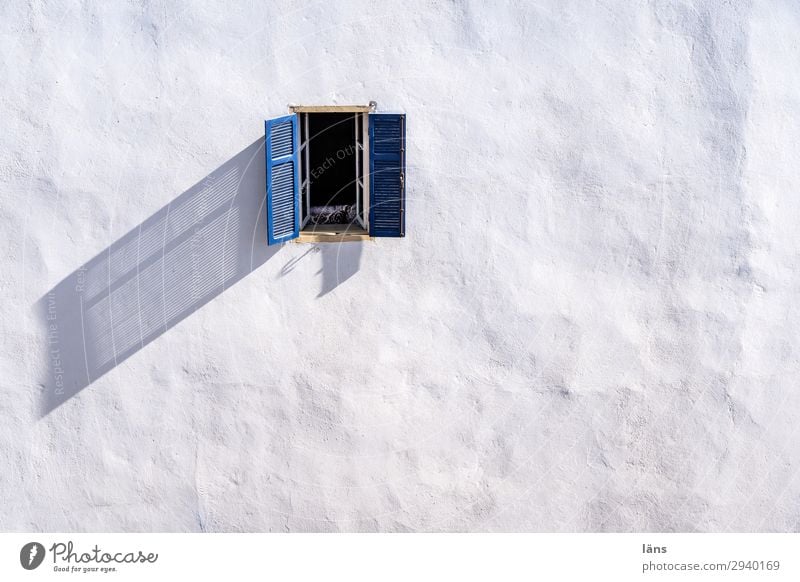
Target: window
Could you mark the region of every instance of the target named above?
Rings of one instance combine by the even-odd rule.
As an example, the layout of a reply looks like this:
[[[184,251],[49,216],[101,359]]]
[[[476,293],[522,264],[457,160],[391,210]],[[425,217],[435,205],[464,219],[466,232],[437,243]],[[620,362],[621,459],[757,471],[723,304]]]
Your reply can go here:
[[[374,113],[374,102],[366,106],[292,106],[290,115],[265,121],[267,214],[267,242],[271,245],[298,238],[302,241],[326,241],[361,240],[372,237],[401,237],[405,235],[405,114]]]

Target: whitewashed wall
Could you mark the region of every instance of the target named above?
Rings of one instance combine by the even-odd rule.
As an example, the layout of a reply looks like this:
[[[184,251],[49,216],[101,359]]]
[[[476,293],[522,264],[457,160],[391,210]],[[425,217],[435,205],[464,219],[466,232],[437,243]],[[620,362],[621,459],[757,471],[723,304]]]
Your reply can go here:
[[[531,3],[431,2],[299,2],[198,8],[194,3],[4,3],[0,10],[2,249],[0,480],[0,528],[7,530],[239,531],[562,530],[797,530],[800,522],[798,348],[800,121],[800,9],[795,2],[549,1]],[[286,103],[365,103],[408,114],[408,237],[360,244],[264,247],[262,119],[286,113]],[[59,366],[67,388],[54,397]]]

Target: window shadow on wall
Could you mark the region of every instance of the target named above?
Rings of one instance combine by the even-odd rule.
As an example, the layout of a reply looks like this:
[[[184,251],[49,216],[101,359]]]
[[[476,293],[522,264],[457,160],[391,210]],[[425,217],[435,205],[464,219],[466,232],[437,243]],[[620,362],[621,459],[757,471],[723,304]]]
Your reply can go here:
[[[280,248],[266,245],[265,178],[264,138],[256,141],[65,278],[35,304],[46,332],[47,374],[40,383],[43,417],[144,347],[270,259]]]
[[[358,272],[363,248],[363,242],[350,241],[346,243],[322,243],[312,246],[286,263],[281,270],[280,275],[285,276],[292,272],[301,262],[308,260],[308,257],[319,255],[321,262],[320,270],[315,273],[321,276],[321,285],[317,298],[324,296],[349,279]]]
[[[322,275],[321,287],[317,298],[322,297],[355,275],[359,268],[364,243],[360,242],[347,242],[339,244],[322,244],[320,250],[322,265],[318,274]]]

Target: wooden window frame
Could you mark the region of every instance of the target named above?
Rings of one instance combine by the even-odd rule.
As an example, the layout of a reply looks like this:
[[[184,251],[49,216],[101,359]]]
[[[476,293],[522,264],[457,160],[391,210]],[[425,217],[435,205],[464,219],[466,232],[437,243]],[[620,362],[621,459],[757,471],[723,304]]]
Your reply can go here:
[[[301,199],[298,210],[300,214],[300,232],[295,241],[300,243],[319,242],[344,242],[370,239],[369,209],[370,205],[369,148],[369,113],[376,111],[376,102],[371,102],[367,105],[288,105],[289,112],[298,114],[298,124],[301,116],[305,116],[302,125],[304,130],[300,136],[300,155],[305,157],[306,172],[310,172],[309,162],[308,133],[308,115],[316,113],[352,113],[358,117],[355,121],[356,131],[354,142],[356,149],[356,176],[357,202],[360,206],[359,210],[363,232],[342,232],[335,229],[315,228],[310,229],[306,227],[308,218],[302,214],[304,205]],[[306,206],[310,206],[310,181],[308,177],[300,173],[300,196],[305,190]]]

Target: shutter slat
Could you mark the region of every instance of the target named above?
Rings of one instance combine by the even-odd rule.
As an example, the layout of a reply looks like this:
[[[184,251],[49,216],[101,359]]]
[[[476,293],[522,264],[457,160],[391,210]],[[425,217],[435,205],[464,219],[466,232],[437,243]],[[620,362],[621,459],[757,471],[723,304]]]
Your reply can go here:
[[[269,245],[277,244],[295,238],[299,235],[299,220],[298,201],[299,185],[298,162],[298,128],[296,114],[265,121],[267,200],[267,241]]]
[[[405,188],[404,184],[405,162],[405,114],[369,114],[370,128],[370,236],[383,237],[401,237],[405,235]]]

